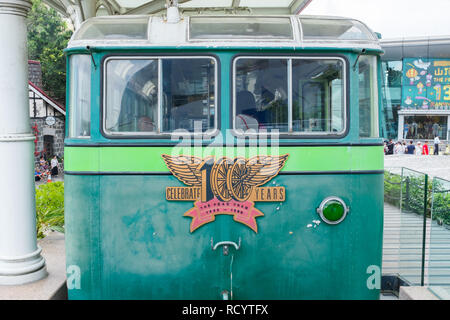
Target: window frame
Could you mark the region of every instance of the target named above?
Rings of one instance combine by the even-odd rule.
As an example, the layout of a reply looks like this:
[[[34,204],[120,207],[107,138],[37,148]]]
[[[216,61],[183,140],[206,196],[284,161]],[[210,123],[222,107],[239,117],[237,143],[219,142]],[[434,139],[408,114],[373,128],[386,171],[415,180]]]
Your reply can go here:
[[[67,114],[68,122],[67,139],[78,139],[87,140],[91,139],[92,133],[92,98],[92,86],[93,82],[92,75],[92,61],[90,55],[86,53],[75,53],[68,56],[68,63],[69,71],[68,76],[69,80],[68,91],[68,96],[67,103],[69,107]],[[89,78],[89,97],[86,98],[89,102],[89,135],[83,136],[75,135],[71,135],[71,132],[74,130],[74,126],[76,118],[76,114],[80,112],[80,108],[75,108],[72,104],[72,97],[73,93],[72,88],[73,82],[72,75],[74,71],[72,67],[72,59],[80,56],[84,56],[89,57],[89,71],[90,69]]]
[[[106,55],[102,58],[101,67],[101,84],[100,131],[103,136],[110,139],[170,139],[174,133],[177,137],[202,137],[208,139],[212,138],[220,132],[220,75],[221,69],[219,56],[209,53],[204,55],[194,54],[191,55],[187,54],[127,54],[112,54]],[[214,69],[215,73],[214,80],[215,81],[214,90],[215,99],[214,104],[215,119],[213,128],[201,133],[176,131],[168,132],[161,131],[162,127],[161,119],[162,115],[162,104],[161,102],[163,85],[162,80],[162,61],[165,59],[212,59],[215,64]],[[107,101],[106,103],[107,73],[106,64],[112,60],[157,60],[158,66],[158,108],[157,113],[158,115],[157,132],[152,133],[148,132],[111,132],[106,129]]]
[[[339,139],[343,138],[348,135],[350,128],[350,94],[349,90],[350,86],[350,71],[349,62],[346,56],[338,54],[326,55],[328,54],[303,54],[291,55],[269,54],[238,54],[233,57],[231,65],[231,88],[230,93],[232,104],[232,109],[230,115],[230,120],[229,125],[234,136],[240,138],[256,138],[261,135],[259,132],[253,133],[252,132],[244,133],[237,131],[235,126],[236,112],[236,64],[239,59],[287,59],[287,69],[288,80],[287,87],[290,94],[288,96],[288,127],[290,131],[293,126],[293,104],[292,93],[293,89],[292,85],[293,81],[292,60],[340,60],[343,64],[342,68],[343,76],[343,112],[343,130],[337,133],[323,132],[295,132],[291,131],[287,132],[278,132],[279,138],[290,139],[297,139],[301,138],[312,139],[328,139],[326,138]],[[270,131],[262,133],[262,135],[271,135]]]
[[[360,139],[369,139],[380,138],[380,87],[382,87],[378,81],[378,75],[380,71],[379,60],[376,56],[372,55],[362,55],[358,63],[358,79],[360,74],[359,71],[359,67],[361,62],[361,58],[365,58],[366,57],[370,59],[370,84],[371,82],[370,91],[370,105],[370,132],[369,136],[361,136],[361,124],[359,120],[361,110],[360,103],[360,89],[359,87],[360,83],[358,80],[358,123],[359,121],[358,135]]]

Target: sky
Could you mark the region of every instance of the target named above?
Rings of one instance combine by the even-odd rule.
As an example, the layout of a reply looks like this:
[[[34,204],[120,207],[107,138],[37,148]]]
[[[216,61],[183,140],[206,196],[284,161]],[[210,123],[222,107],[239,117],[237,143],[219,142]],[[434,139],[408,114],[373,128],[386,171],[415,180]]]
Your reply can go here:
[[[313,0],[312,3],[301,13],[307,15],[331,15],[348,17],[358,19],[365,23],[374,31],[382,34],[383,39],[422,36],[450,36],[450,0]]]

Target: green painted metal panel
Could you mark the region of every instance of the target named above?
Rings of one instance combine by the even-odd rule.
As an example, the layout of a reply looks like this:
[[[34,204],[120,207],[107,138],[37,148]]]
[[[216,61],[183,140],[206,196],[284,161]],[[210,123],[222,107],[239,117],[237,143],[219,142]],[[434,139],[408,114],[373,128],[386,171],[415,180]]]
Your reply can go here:
[[[189,229],[190,219],[182,215],[194,206],[192,202],[170,202],[165,200],[165,187],[183,185],[173,176],[66,176],[67,265],[79,265],[81,272],[81,288],[69,288],[69,299],[220,299],[222,290],[233,291],[234,299],[377,299],[380,291],[367,288],[367,268],[372,265],[381,266],[383,193],[383,174],[365,175],[332,175],[276,176],[273,184],[286,187],[287,197],[284,203],[257,203],[256,207],[265,214],[257,218],[258,233],[237,222],[230,216],[216,216],[216,220],[191,233]],[[332,195],[341,197],[351,208],[348,216],[340,225],[327,225],[323,222],[315,228],[310,226],[319,217],[315,210],[324,198]],[[215,251],[211,250],[211,242],[228,241],[238,242],[240,237],[242,243],[239,251],[230,246],[228,256],[224,256],[220,248]],[[231,284],[230,271],[234,274]]]
[[[231,158],[237,156],[252,157],[252,150],[247,148],[235,148],[229,149],[215,148],[175,150],[171,147],[65,147],[66,160],[65,170],[69,172],[81,171],[86,172],[170,172],[161,157],[162,154],[171,154],[175,151],[184,154],[190,154],[197,155],[202,158],[209,155],[214,155],[218,158],[225,155]],[[268,154],[290,154],[288,160],[282,171],[350,171],[383,170],[384,166],[383,146],[349,146],[333,147],[280,147],[276,152],[267,147]],[[260,150],[253,149],[256,151],[261,154]]]
[[[286,201],[282,203],[256,203],[256,208],[265,214],[257,218],[258,234],[227,215],[216,216],[214,221],[191,233],[189,229],[191,218],[182,215],[193,207],[193,202],[166,202],[165,187],[184,185],[172,175],[126,175],[128,173],[169,173],[161,157],[163,153],[172,154],[174,147],[98,146],[86,147],[82,144],[166,144],[169,139],[109,139],[101,134],[101,60],[108,54],[144,54],[185,53],[216,54],[220,60],[220,119],[221,131],[230,127],[230,105],[231,63],[234,56],[240,53],[252,54],[262,52],[253,48],[192,49],[158,48],[95,48],[93,55],[97,68],[92,65],[91,134],[90,139],[66,139],[67,144],[81,146],[65,148],[65,171],[78,175],[65,174],[66,251],[68,267],[75,266],[81,270],[80,287],[69,286],[69,299],[221,299],[222,290],[233,291],[234,299],[378,299],[379,291],[367,288],[367,267],[373,265],[381,267],[383,192],[383,174],[339,174],[279,175],[270,182],[269,186],[282,186],[286,188]],[[273,154],[291,154],[282,172],[351,172],[384,170],[383,146],[356,146],[315,146],[281,147],[271,150]],[[349,130],[346,137],[317,139],[311,138],[287,139],[280,142],[324,144],[378,144],[382,139],[359,139],[358,75],[350,70],[357,57],[357,51],[331,48],[309,50],[269,48],[266,52],[272,54],[310,53],[342,54],[349,60]],[[313,220],[320,219],[316,210],[322,200],[329,196],[340,196],[350,207],[350,214],[341,224],[333,226],[322,223],[314,228]],[[242,244],[238,251],[231,248],[229,256],[224,256],[220,248],[213,252],[210,242],[229,241],[237,242],[240,237]],[[232,157],[237,154],[246,157],[252,156],[248,148],[226,148],[223,154]],[[200,148],[192,151],[202,157],[213,153],[218,157],[220,148]],[[67,53],[87,53],[85,49],[70,49]],[[232,138],[224,137],[225,144],[236,140]],[[121,172],[125,175],[112,175]],[[233,284],[230,276],[233,271]]]

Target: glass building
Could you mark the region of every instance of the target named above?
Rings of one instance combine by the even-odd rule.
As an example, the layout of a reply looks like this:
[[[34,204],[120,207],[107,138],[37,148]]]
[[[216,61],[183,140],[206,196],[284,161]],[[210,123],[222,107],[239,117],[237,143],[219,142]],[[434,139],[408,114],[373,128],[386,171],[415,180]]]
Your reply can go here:
[[[431,141],[437,134],[441,141],[449,141],[450,135],[450,37],[425,37],[421,38],[410,38],[382,40],[381,44],[385,52],[382,63],[384,80],[382,92],[384,106],[385,138],[397,140],[414,140]]]

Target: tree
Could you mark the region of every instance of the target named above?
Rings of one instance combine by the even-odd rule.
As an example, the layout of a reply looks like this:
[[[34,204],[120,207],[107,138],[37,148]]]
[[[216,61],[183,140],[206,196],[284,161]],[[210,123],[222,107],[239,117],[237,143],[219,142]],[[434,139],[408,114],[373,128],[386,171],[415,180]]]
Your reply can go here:
[[[58,101],[65,102],[65,87],[66,69],[65,56],[63,51],[66,46],[72,34],[66,23],[63,19],[55,10],[44,5],[41,0],[32,0],[33,5],[28,17],[28,58],[32,60],[37,60],[41,62],[43,83],[44,90]]]

